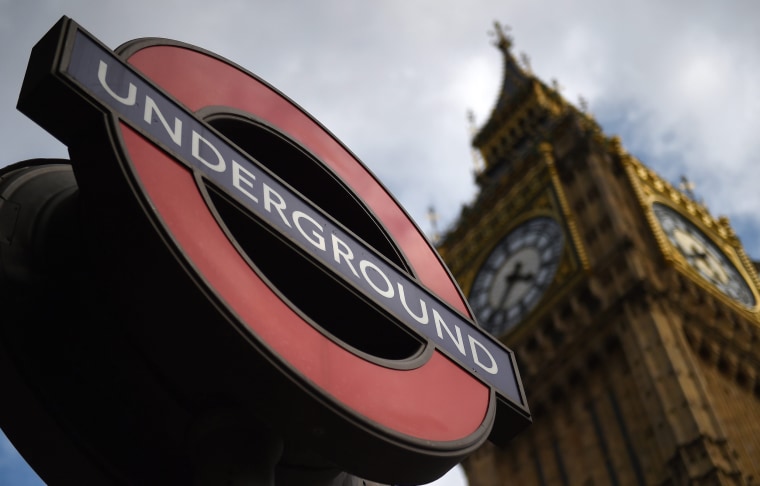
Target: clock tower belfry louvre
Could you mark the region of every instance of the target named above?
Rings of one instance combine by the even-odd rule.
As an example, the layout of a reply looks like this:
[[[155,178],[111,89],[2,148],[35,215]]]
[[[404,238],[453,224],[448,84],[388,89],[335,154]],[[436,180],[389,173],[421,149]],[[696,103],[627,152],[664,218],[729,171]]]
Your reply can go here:
[[[471,486],[522,485],[669,485],[756,484],[760,482],[760,287],[759,276],[726,218],[714,218],[707,209],[625,152],[618,138],[605,136],[592,117],[565,101],[555,87],[544,84],[512,57],[510,39],[497,24],[497,44],[504,55],[503,83],[491,116],[473,137],[485,165],[475,175],[480,191],[441,240],[438,249],[465,293],[481,325],[515,351],[535,423],[502,450],[488,443],[463,464]]]

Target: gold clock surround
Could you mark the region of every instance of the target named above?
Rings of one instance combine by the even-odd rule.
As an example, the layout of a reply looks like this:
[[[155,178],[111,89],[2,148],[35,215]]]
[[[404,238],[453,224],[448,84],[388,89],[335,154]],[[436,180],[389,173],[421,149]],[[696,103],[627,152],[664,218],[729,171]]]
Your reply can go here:
[[[760,311],[759,298],[760,281],[754,267],[729,223],[726,217],[714,218],[703,205],[696,202],[664,180],[628,153],[620,153],[621,159],[649,225],[652,229],[658,247],[665,261],[695,281],[710,293],[745,313],[756,314]],[[655,214],[654,206],[659,204],[668,208],[685,219],[699,230],[726,258],[746,283],[754,298],[754,305],[749,308],[735,300],[712,284],[697,271],[671,242]]]
[[[480,207],[464,209],[456,231],[461,231],[466,236],[450,247],[445,241],[438,249],[462,287],[465,294],[469,296],[477,272],[481,267],[494,247],[511,232],[526,221],[541,217],[548,217],[557,221],[562,228],[565,243],[554,278],[536,307],[508,333],[511,339],[518,336],[521,328],[530,327],[526,323],[534,321],[541,313],[541,308],[548,308],[560,299],[589,271],[589,261],[577,228],[575,217],[569,206],[554,163],[553,148],[549,143],[543,143],[533,157],[529,157],[513,172],[493,192],[500,196],[491,201],[485,198],[478,201]],[[521,184],[513,185],[504,197],[504,187],[513,180],[521,180]],[[486,216],[470,221],[467,216],[471,213]]]

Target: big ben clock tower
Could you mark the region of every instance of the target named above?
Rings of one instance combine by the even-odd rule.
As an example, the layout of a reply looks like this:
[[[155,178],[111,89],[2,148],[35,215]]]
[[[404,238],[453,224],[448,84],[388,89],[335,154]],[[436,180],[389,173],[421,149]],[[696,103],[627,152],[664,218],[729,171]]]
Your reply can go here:
[[[618,138],[604,136],[595,121],[517,63],[511,52],[511,41],[497,23],[497,45],[504,54],[503,81],[495,108],[472,140],[486,164],[476,176],[480,191],[441,241],[439,249],[467,296],[480,324],[516,352],[534,418],[533,425],[503,449],[487,444],[463,463],[471,486],[524,485],[696,485],[760,483],[760,283],[755,269],[726,218],[714,218],[705,207],[664,180],[623,149]]]

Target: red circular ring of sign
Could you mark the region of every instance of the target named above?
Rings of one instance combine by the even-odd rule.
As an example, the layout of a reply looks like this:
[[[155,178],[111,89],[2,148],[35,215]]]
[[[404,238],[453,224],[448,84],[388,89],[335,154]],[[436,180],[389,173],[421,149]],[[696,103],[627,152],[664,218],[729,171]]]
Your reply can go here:
[[[169,232],[208,285],[218,294],[252,332],[293,368],[334,400],[361,416],[397,434],[446,446],[446,442],[479,442],[491,427],[486,422],[493,399],[489,389],[467,371],[437,351],[420,367],[410,370],[391,369],[363,359],[337,344],[310,325],[282,301],[250,267],[226,237],[203,199],[191,172],[123,123],[121,129],[124,143],[139,180]],[[208,53],[183,46],[157,45],[140,48],[126,59],[156,84],[194,112],[212,106],[217,113],[225,107],[241,110],[264,120],[304,146],[325,163],[360,197],[391,235],[422,283],[455,308],[467,315],[468,311],[456,286],[433,250],[398,204],[360,162],[324,128],[280,93],[235,65]]]

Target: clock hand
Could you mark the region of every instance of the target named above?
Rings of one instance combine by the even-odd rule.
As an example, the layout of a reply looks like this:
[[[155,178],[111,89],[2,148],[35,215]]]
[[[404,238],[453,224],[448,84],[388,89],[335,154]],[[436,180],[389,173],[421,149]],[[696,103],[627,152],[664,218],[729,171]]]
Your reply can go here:
[[[511,293],[515,283],[519,281],[529,282],[533,280],[535,274],[531,273],[522,274],[522,262],[518,261],[515,266],[509,274],[505,276],[505,290],[502,295],[499,306],[500,308],[504,308],[508,298]]]
[[[699,248],[695,244],[691,244],[691,248],[690,257],[699,259],[706,268],[702,269],[707,278],[715,283],[725,283],[726,278],[721,274],[719,263],[716,270],[716,262],[707,253],[707,252]]]
[[[706,252],[700,250],[696,245],[692,244],[691,246],[691,250],[690,254],[692,257],[696,257],[703,261],[707,261],[707,256]]]

